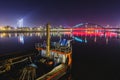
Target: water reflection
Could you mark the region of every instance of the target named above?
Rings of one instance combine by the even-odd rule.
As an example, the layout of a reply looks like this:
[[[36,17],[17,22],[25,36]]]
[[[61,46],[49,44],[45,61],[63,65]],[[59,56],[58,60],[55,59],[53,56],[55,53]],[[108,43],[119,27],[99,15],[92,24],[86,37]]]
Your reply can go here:
[[[18,37],[22,35],[23,36],[27,37],[28,36],[32,37],[33,36],[38,36],[42,38],[44,36],[46,36],[46,33],[40,32],[42,33],[0,33],[0,38],[5,38]],[[59,36],[65,34],[62,32],[51,32],[51,36]]]
[[[114,38],[120,38],[120,34],[115,32],[108,32],[94,31],[78,31],[80,32],[76,31],[72,31],[74,32],[51,32],[51,38],[54,37],[67,37],[65,36],[73,37],[73,36],[83,39],[85,43],[87,43],[89,39],[89,38],[94,39],[92,40],[96,43],[100,38],[105,38],[106,44],[108,44],[109,40],[109,39]],[[46,33],[42,32],[38,33],[0,33],[0,39],[5,38],[17,37],[19,42],[23,44],[24,44],[24,38],[27,37],[34,37],[35,36],[41,38],[39,39],[44,39],[42,38],[46,36]]]
[[[20,50],[18,51],[20,51],[28,49],[26,48],[32,49],[30,48],[34,48],[34,43],[41,42],[39,41],[46,38],[44,38],[46,35],[46,33],[42,33],[42,32],[40,33],[0,33],[0,40],[1,38],[0,42],[2,46],[1,46],[2,48],[0,49],[1,51],[1,53],[6,53],[5,51],[11,52],[16,51]],[[77,39],[86,43],[88,43],[90,40],[91,38],[93,42],[96,43],[98,42],[103,43],[99,41],[103,39],[104,39],[106,44],[108,44],[109,43],[111,39],[118,39],[120,38],[120,34],[115,32],[100,32],[96,31],[98,32],[86,31],[81,31],[79,32],[51,32],[51,38],[56,37],[54,38],[55,40],[57,36],[57,38],[60,37],[60,38],[67,37],[65,38],[72,37],[73,39],[73,35],[75,37],[77,37]],[[3,38],[9,38],[8,41],[2,41]],[[23,45],[25,46],[17,44],[15,41],[15,40],[21,43],[21,44],[25,44]],[[66,80],[68,79],[69,80],[71,77],[71,75],[66,75],[69,76]],[[7,43],[9,44],[10,41],[11,43],[12,44],[8,46],[8,45],[6,46]],[[4,42],[6,43],[6,44],[1,43]],[[26,45],[25,42],[28,42]],[[13,47],[10,46],[12,45]],[[27,40],[26,38],[27,36]]]
[[[18,41],[23,44],[24,44],[24,37],[25,36],[21,35],[18,37]]]
[[[116,39],[120,38],[120,34],[115,32],[109,32],[95,31],[83,31],[77,32],[79,31],[74,31],[73,33],[72,31],[72,36],[77,36],[78,37],[76,40],[80,42],[83,42],[83,41],[79,39],[79,41],[78,38],[83,38],[84,38],[84,41],[86,44],[90,38],[94,40],[93,41],[96,43],[98,40],[105,38],[105,41],[107,45],[109,41],[109,39],[115,38]],[[70,35],[71,35],[71,32],[64,32],[65,34]]]

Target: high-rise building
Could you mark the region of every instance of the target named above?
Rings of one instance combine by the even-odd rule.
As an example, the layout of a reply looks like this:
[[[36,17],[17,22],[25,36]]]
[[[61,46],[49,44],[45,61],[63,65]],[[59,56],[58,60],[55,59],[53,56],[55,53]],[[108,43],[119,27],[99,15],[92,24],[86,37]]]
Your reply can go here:
[[[17,26],[19,27],[23,27],[23,18],[19,20],[18,19]]]

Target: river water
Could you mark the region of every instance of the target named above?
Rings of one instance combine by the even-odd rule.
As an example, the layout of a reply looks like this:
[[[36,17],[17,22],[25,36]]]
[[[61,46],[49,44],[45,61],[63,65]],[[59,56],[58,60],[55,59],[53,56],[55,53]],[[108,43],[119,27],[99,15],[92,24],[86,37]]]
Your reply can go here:
[[[86,32],[72,32],[74,33],[68,32],[52,32],[51,35],[51,41],[59,41],[60,36],[62,36],[62,38],[71,39],[72,36],[73,40],[72,45],[73,50],[72,57],[73,61],[72,66],[72,74],[68,77],[71,78],[71,76],[73,80],[110,80],[110,79],[114,80],[118,80],[120,79],[119,75],[120,77],[120,36],[118,33],[112,32],[94,32],[88,31]],[[46,34],[44,33],[0,33],[0,56],[9,55],[13,53],[21,52],[21,54],[25,51],[35,50],[35,43],[44,42],[42,41],[46,40]],[[67,78],[63,79],[63,80],[67,80],[69,78],[65,79]]]

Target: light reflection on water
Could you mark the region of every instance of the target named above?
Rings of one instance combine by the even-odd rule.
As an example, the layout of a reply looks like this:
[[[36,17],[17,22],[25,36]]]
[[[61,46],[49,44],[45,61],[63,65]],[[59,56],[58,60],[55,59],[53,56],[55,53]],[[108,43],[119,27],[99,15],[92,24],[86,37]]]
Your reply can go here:
[[[21,51],[33,49],[35,48],[35,45],[34,47],[35,43],[39,43],[45,40],[46,40],[46,33],[0,33],[0,50],[1,50],[0,54],[5,54],[18,51]],[[63,37],[67,36],[62,32],[52,32],[51,35],[51,40],[56,41],[58,41],[60,36],[62,35]]]
[[[18,38],[18,41],[23,44],[24,44],[24,35],[20,35]]]
[[[40,41],[46,40],[46,33],[42,32],[38,33],[0,33],[0,48],[1,52],[0,53],[9,53],[13,51],[13,52],[16,51],[28,50],[29,49],[34,48],[34,44],[37,43],[42,42]],[[70,38],[77,37],[78,40],[79,38],[79,41],[75,39],[72,39],[75,41],[81,43],[80,41],[80,38],[83,42],[88,43],[92,42],[93,44],[93,42],[96,43],[105,44],[109,44],[109,42],[115,40],[117,42],[119,42],[120,34],[113,32],[102,32],[86,31],[77,32],[73,31],[75,32],[51,32],[51,41],[58,41],[60,37],[65,38]]]
[[[45,34],[47,33],[41,32],[39,33],[0,33],[0,38],[5,38],[18,37],[22,35],[26,37],[29,36],[29,37],[36,36],[42,37],[47,35]],[[62,32],[51,32],[51,36],[57,36],[65,34]]]
[[[1,50],[0,54],[5,54],[13,52],[18,51],[30,50],[35,48],[34,45],[36,43],[38,43],[44,41],[46,38],[46,33],[0,33],[0,52]],[[117,45],[119,45],[120,43],[120,35],[119,33],[111,32],[93,32],[89,31],[85,32],[86,31],[82,32],[52,32],[51,35],[51,41],[58,41],[61,36],[63,37],[61,38],[69,38],[73,37],[73,36],[81,39],[87,42],[85,43],[88,44],[90,43],[91,44],[97,43],[97,45],[102,44],[112,44],[110,43]],[[76,42],[78,46],[77,47],[81,46],[80,45],[80,44],[77,43],[82,43],[76,40],[74,40],[75,44]],[[79,51],[80,50],[76,51],[79,52]]]
[[[100,32],[88,31],[74,32],[76,31],[72,32],[51,32],[51,38],[54,37],[66,36],[73,37],[74,36],[79,37],[83,39],[87,42],[87,39],[92,38],[94,42],[97,42],[97,39],[100,38],[105,38],[106,44],[108,44],[109,40],[109,39],[114,38],[118,39],[119,37],[120,39],[120,34],[113,32]],[[23,44],[24,44],[24,38],[27,37],[40,37],[38,38],[43,39],[46,35],[47,34],[42,32],[40,33],[0,33],[0,39],[3,40],[1,39],[12,38],[18,38],[18,41]],[[8,40],[9,42],[9,39]]]

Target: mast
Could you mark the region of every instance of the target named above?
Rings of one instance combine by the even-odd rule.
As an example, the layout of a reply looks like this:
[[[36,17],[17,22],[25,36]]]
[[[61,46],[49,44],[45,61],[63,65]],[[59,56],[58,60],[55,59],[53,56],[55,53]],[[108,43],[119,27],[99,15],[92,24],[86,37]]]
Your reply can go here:
[[[46,49],[48,50],[46,50],[48,58],[50,55],[50,26],[49,22],[46,26],[47,38],[47,48]]]

